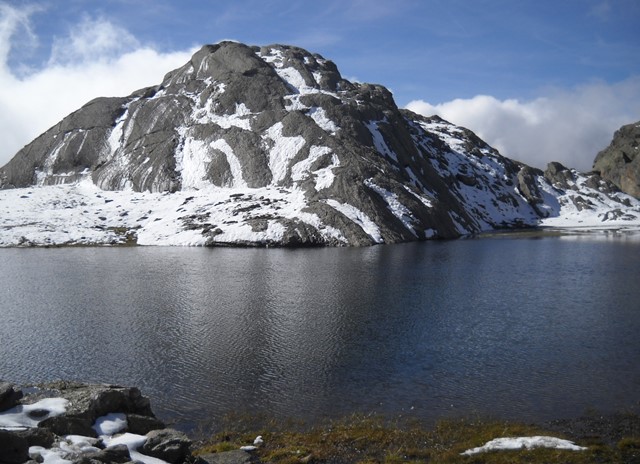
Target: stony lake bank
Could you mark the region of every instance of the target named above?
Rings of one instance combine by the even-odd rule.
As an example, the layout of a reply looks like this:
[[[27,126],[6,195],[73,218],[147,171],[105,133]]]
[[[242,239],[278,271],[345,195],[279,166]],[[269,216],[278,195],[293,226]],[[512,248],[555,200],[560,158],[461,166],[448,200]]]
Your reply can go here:
[[[473,418],[442,421],[430,428],[416,423],[388,421],[379,417],[355,416],[310,427],[295,423],[270,422],[252,423],[251,418],[222,419],[216,430],[195,438],[168,427],[153,414],[150,401],[136,387],[84,384],[62,381],[21,388],[8,382],[0,382],[0,464],[102,464],[140,462],[147,464],[313,463],[484,462],[601,462],[640,463],[640,415],[633,413],[603,415],[592,413],[576,419],[561,419],[541,424],[525,424]]]

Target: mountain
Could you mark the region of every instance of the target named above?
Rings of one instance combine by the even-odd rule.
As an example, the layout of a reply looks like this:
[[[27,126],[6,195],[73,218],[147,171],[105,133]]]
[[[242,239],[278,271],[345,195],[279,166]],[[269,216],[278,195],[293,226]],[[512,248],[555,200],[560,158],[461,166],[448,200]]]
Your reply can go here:
[[[593,169],[598,172],[605,179],[610,181],[623,191],[637,198],[640,198],[640,155],[638,155],[640,142],[640,121],[635,123],[623,126],[615,132],[613,139],[609,146],[600,152],[599,152],[594,161]]]
[[[555,219],[557,225],[630,224],[640,218],[640,203],[593,174],[588,177],[553,162],[545,173],[502,156],[470,131],[435,117],[426,118],[397,107],[390,92],[381,85],[353,83],[343,79],[334,63],[297,47],[276,45],[259,48],[233,42],[204,46],[182,67],[166,74],[161,84],[135,92],[126,98],[97,98],[70,115],[19,151],[0,171],[0,245],[111,243],[271,246],[362,245],[457,237],[491,230],[533,227]]]

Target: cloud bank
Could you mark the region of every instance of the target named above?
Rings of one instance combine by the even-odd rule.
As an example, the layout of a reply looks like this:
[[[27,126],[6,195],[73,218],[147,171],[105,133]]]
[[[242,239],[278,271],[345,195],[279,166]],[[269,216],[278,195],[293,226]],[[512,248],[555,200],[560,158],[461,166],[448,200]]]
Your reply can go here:
[[[638,121],[640,117],[640,75],[615,84],[593,83],[568,91],[552,90],[545,96],[529,101],[521,101],[513,99],[499,100],[491,96],[478,96],[468,99],[459,99],[435,105],[419,100],[410,102],[406,107],[417,113],[428,116],[436,114],[453,123],[469,128],[504,155],[542,169],[551,161],[558,161],[569,167],[585,171],[590,170],[596,154],[610,143],[614,132],[622,125]]]
[[[9,58],[13,47],[20,44],[22,53],[25,46],[38,47],[38,38],[30,25],[30,16],[39,10],[32,7],[18,9],[6,4],[0,4],[0,141],[0,166],[4,165],[21,148],[67,115],[92,99],[101,96],[125,96],[138,89],[157,84],[167,71],[179,67],[188,61],[195,49],[167,53],[159,52],[151,46],[139,43],[130,33],[105,19],[86,17],[65,35],[54,39],[49,58],[40,69],[30,69],[20,64],[9,67]]]

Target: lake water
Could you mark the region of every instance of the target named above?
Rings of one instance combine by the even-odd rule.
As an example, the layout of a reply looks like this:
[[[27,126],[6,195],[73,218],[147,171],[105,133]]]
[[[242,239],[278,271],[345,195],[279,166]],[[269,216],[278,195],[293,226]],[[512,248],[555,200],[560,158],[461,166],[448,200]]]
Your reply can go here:
[[[228,413],[245,413],[313,421],[357,412],[414,417],[427,421],[473,414],[534,421],[577,416],[592,408],[604,412],[638,407],[640,401],[640,241],[637,237],[571,237],[521,238],[505,237],[345,249],[277,249],[109,248],[0,249],[0,379],[21,383],[63,379],[136,385],[148,396],[157,415],[188,431],[198,421],[212,421]]]

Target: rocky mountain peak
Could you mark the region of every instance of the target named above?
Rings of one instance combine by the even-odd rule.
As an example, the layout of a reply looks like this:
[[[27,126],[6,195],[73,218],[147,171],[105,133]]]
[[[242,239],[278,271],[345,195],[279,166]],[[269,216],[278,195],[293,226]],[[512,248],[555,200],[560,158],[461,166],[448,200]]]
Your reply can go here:
[[[175,242],[177,236],[188,236],[190,244],[360,245],[452,237],[489,230],[537,225],[541,219],[559,215],[561,189],[554,187],[542,172],[503,157],[472,132],[436,117],[426,118],[398,108],[388,90],[380,85],[353,83],[343,79],[333,62],[295,46],[279,45],[256,47],[233,42],[202,46],[183,66],[166,74],[160,85],[142,89],[122,98],[97,98],[73,113],[22,149],[0,172],[0,188],[24,188],[30,186],[76,185],[81,180],[103,191],[174,195],[175,209],[151,220],[149,208],[130,224],[126,218],[134,209],[114,211],[117,230],[134,230],[139,243]],[[163,206],[172,203],[163,197]]]

